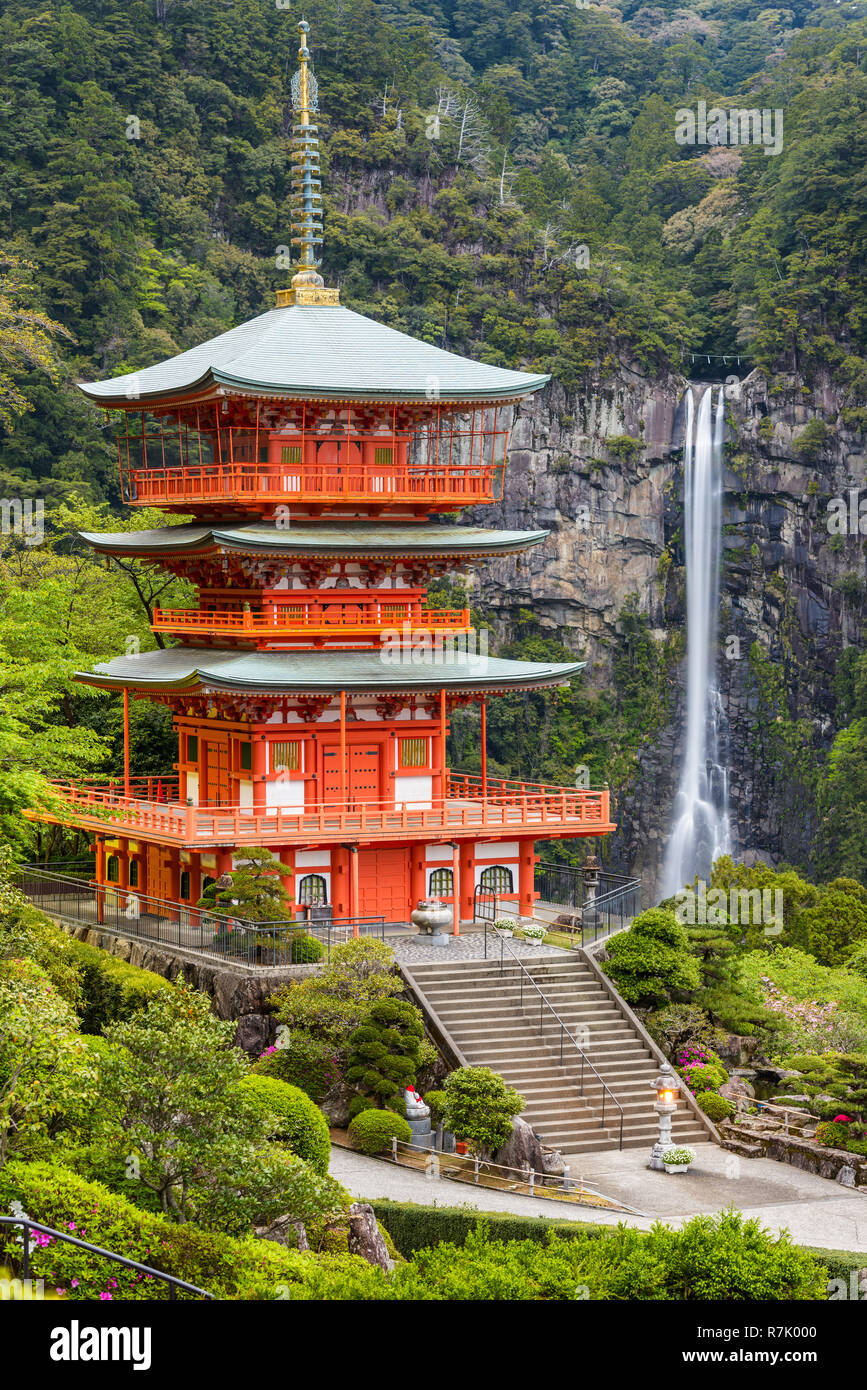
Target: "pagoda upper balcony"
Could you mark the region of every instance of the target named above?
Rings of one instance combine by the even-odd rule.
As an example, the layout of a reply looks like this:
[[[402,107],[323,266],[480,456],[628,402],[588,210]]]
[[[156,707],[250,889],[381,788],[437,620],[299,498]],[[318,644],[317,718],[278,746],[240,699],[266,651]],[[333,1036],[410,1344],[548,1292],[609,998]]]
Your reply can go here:
[[[349,410],[290,417],[268,427],[256,413],[243,423],[236,406],[226,418],[218,412],[187,411],[165,420],[142,420],[142,427],[120,436],[118,443],[123,497],[131,505],[160,507],[169,510],[246,510],[280,516],[279,507],[290,507],[292,515],[316,515],[336,507],[375,514],[398,511],[422,515],[501,499],[508,430],[502,412],[489,408],[448,415],[434,410],[420,420],[379,414],[364,421]]]
[[[281,601],[266,603],[256,610],[218,609],[154,609],[152,630],[186,638],[218,639],[265,647],[287,645],[302,648],[354,645],[377,645],[386,634],[395,633],[410,640],[418,633],[430,634],[435,644],[439,637],[466,635],[472,631],[470,609],[452,610],[424,609],[418,601],[399,601],[390,595],[387,600],[350,596],[345,592],[326,591],[315,598],[282,596]]]
[[[506,833],[544,838],[600,835],[612,832],[608,789],[577,789],[453,774],[448,776],[446,797],[417,802],[350,801],[274,807],[180,805],[176,778],[134,778],[127,794],[121,784],[107,780],[55,783],[54,790],[66,808],[27,814],[33,819],[60,821],[94,831],[124,832],[135,838],[188,847],[302,844],[370,840],[379,843],[452,839],[476,839],[481,835]]]

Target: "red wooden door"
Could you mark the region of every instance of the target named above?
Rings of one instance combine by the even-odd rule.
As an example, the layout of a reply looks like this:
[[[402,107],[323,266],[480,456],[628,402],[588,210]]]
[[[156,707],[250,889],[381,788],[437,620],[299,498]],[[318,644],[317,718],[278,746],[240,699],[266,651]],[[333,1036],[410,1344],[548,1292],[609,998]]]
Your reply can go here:
[[[410,865],[408,848],[390,848],[377,850],[359,850],[359,916],[384,916],[387,922],[405,922],[408,918],[410,889],[409,884]]]
[[[205,802],[210,805],[225,805],[230,803],[229,750],[228,740],[217,740],[208,738],[205,745]]]
[[[347,801],[351,804],[375,802],[380,800],[380,757],[381,745],[374,743],[365,745],[349,744],[346,751],[346,774],[345,781]],[[340,771],[340,754],[339,745],[323,746],[323,799],[327,804],[340,802],[343,786]]]
[[[147,849],[147,886],[146,891],[148,896],[160,899],[164,901],[170,901],[172,897],[172,873],[171,850],[162,846],[150,844]]]

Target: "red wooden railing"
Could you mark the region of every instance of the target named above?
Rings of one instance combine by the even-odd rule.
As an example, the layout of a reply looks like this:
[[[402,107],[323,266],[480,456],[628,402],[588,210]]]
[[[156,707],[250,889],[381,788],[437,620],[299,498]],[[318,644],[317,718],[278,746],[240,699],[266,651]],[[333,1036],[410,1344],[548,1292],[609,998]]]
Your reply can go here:
[[[501,830],[518,833],[539,829],[540,834],[597,834],[612,831],[608,790],[579,790],[516,782],[490,783],[483,789],[480,777],[450,776],[447,797],[408,803],[367,802],[354,804],[323,803],[302,807],[187,806],[140,798],[137,786],[128,799],[116,782],[55,783],[55,789],[68,805],[70,823],[103,826],[107,821],[166,842],[240,844],[293,838],[339,840],[342,836],[363,834],[388,839],[411,838]],[[41,812],[39,818],[55,819]]]
[[[373,505],[396,503],[422,503],[427,510],[448,509],[456,503],[473,504],[496,500],[501,491],[502,465],[452,465],[414,466],[362,465],[339,468],[328,465],[273,464],[263,463],[145,468],[126,467],[121,454],[121,471],[125,500],[132,505],[182,506],[187,503],[279,503],[362,502]]]
[[[376,636],[409,623],[412,629],[465,633],[471,631],[470,610],[427,610],[410,603],[361,601],[342,602],[283,603],[253,612],[220,610],[212,611],[185,609],[154,609],[152,629],[156,631],[297,637]]]

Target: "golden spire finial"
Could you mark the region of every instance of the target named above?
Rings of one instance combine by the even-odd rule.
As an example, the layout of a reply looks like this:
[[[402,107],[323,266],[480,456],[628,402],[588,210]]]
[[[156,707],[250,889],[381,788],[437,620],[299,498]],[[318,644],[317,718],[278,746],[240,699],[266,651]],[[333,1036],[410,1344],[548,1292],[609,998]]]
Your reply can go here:
[[[339,303],[339,292],[335,289],[326,289],[316,267],[320,264],[314,249],[322,243],[322,211],[318,132],[317,126],[311,123],[310,114],[318,110],[318,90],[316,78],[308,69],[310,54],[306,41],[310,25],[303,19],[297,26],[300,35],[299,68],[292,80],[291,93],[293,107],[297,114],[297,120],[293,126],[292,219],[291,244],[300,246],[299,267],[291,282],[290,289],[277,291],[277,307],[295,305],[326,305]]]

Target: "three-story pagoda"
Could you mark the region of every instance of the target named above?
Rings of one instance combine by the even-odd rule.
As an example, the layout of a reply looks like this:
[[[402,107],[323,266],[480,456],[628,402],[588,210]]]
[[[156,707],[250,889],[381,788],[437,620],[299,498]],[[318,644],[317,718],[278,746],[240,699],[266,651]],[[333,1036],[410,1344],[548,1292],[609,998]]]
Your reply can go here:
[[[584,664],[540,664],[488,658],[475,644],[467,610],[429,610],[425,594],[432,579],[487,558],[514,554],[543,541],[547,533],[502,531],[432,519],[501,498],[509,428],[517,403],[549,379],[469,361],[349,311],[320,278],[315,251],[322,235],[314,83],[303,22],[294,100],[293,242],[300,246],[299,269],[273,309],[200,346],[139,372],[81,387],[90,401],[126,415],[128,425],[118,444],[125,502],[193,515],[194,522],[131,533],[85,535],[100,554],[137,558],[187,578],[199,592],[193,609],[154,611],[153,628],[177,644],[99,665],[76,679],[124,694],[169,705],[179,741],[176,767],[162,779],[130,778],[127,734],[123,785],[64,785],[65,821],[95,832],[95,882],[169,904],[195,904],[207,883],[243,860],[245,847],[265,845],[280,857],[295,911],[317,906],[340,918],[378,915],[402,923],[421,898],[438,896],[454,906],[455,928],[472,917],[475,889],[493,890],[523,916],[533,915],[535,840],[611,832],[607,790],[576,790],[488,779],[485,749],[485,702],[507,692],[562,685]],[[450,710],[469,701],[482,706],[482,775],[453,775],[445,762]]]

